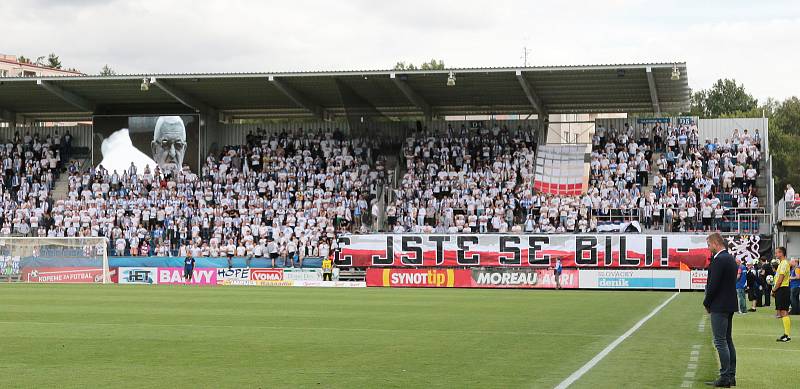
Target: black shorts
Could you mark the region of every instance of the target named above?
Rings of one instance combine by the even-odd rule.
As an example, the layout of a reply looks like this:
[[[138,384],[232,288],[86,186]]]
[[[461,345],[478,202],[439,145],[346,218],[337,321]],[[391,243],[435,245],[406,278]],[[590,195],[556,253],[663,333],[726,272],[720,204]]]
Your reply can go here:
[[[790,287],[781,287],[776,290],[775,295],[775,304],[776,310],[789,310],[790,304]]]
[[[193,268],[191,267],[185,267],[184,270],[184,278],[189,277],[191,276],[193,272]]]

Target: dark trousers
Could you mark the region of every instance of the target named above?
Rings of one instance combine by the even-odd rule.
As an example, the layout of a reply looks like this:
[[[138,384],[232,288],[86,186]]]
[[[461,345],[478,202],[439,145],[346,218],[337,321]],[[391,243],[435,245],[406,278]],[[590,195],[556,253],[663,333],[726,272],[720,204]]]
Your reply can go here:
[[[762,278],[761,281],[761,285],[765,285],[764,290],[762,294],[762,305],[760,306],[767,307],[771,305],[771,296],[769,287],[771,287],[766,283],[766,279]]]
[[[736,369],[736,354],[732,338],[732,324],[733,312],[712,312],[710,315],[713,338],[713,342],[719,355],[720,365],[720,377],[726,380],[735,379]]]
[[[795,315],[800,315],[800,287],[795,287],[790,289],[791,305],[791,309],[790,314]]]

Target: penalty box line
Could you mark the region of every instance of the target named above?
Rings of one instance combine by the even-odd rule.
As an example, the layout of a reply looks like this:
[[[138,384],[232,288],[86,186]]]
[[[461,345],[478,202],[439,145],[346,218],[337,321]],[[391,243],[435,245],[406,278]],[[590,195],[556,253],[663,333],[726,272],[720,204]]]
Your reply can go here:
[[[675,293],[658,306],[646,316],[607,346],[589,361],[556,386],[555,389],[566,389],[596,365],[620,344],[629,337],[650,319],[669,303],[679,295],[679,291]]]

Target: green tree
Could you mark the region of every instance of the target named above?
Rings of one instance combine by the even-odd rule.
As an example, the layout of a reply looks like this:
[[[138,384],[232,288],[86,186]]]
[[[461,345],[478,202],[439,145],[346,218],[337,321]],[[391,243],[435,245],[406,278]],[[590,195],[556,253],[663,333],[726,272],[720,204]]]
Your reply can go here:
[[[796,137],[800,136],[800,100],[796,95],[785,100],[779,105],[775,109],[771,117],[771,124],[773,121],[775,126],[783,131],[788,135]],[[800,167],[800,165],[794,167],[796,168]],[[795,139],[799,141],[800,139]]]
[[[800,183],[800,155],[800,140],[798,136],[789,134],[785,131],[775,126],[770,122],[769,139],[770,137],[770,151],[772,159],[775,200],[779,201],[787,184],[791,184],[795,189]]]
[[[55,69],[61,69],[62,65],[59,56],[58,56],[54,53],[50,53],[47,58],[47,63],[45,66]]]
[[[107,64],[103,66],[99,74],[99,75],[104,76],[112,76],[118,74]]]
[[[403,61],[398,61],[394,67],[394,70],[418,70],[418,68],[412,63],[407,63]]]
[[[769,142],[773,168],[775,199],[779,201],[787,184],[789,184],[796,188],[800,187],[800,141],[800,98],[793,96],[776,105],[769,116]]]
[[[441,60],[432,59],[428,62],[423,63],[420,67],[423,70],[443,70],[445,69],[444,62]]]
[[[394,67],[394,70],[444,70],[445,68],[444,62],[441,60],[432,59],[428,62],[424,62],[418,67],[412,63],[407,63],[403,61],[397,62]]]
[[[750,94],[746,90],[743,84],[737,84],[735,80],[731,79],[719,79],[710,89],[698,91],[692,94],[690,101],[691,105],[691,109],[690,113],[694,116],[699,116],[705,118],[716,118],[728,115],[734,115],[741,112],[747,112],[752,111],[758,107],[758,101]]]
[[[30,58],[28,58],[24,56],[19,56],[18,58],[18,62],[20,63],[24,63],[29,64],[31,62]]]

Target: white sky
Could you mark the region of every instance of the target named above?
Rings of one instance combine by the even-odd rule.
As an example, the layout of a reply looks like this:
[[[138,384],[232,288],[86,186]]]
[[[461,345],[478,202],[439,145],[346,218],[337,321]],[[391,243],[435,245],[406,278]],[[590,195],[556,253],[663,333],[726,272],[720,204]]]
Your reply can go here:
[[[34,58],[56,51],[64,65],[95,75],[106,62],[119,73],[161,73],[388,69],[400,59],[417,63],[433,58],[442,59],[448,67],[521,66],[524,45],[531,49],[529,65],[561,65],[687,61],[690,86],[694,89],[708,88],[717,78],[735,78],[760,100],[770,96],[780,99],[800,93],[800,1],[671,1],[605,0],[583,1],[458,1],[410,0],[386,2],[376,0],[303,1],[226,1],[2,0],[0,6],[0,52]]]

